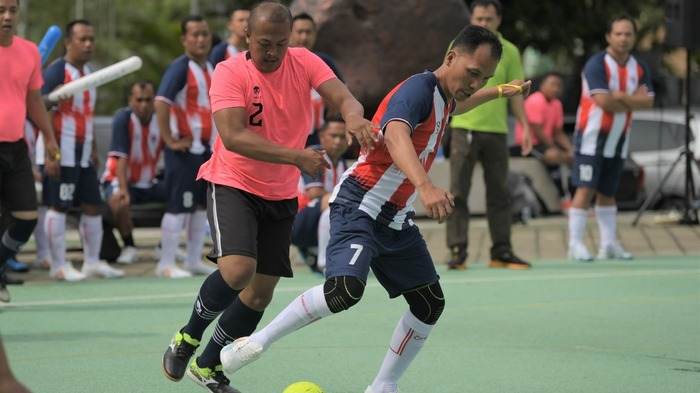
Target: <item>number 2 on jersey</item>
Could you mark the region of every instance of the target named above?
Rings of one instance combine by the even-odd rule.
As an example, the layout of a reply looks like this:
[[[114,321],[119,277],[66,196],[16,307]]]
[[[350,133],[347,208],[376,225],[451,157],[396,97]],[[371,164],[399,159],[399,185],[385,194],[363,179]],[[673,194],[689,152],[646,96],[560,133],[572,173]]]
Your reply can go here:
[[[261,118],[261,114],[263,110],[263,104],[261,103],[253,103],[252,105],[257,109],[254,113],[250,115],[249,120],[250,125],[253,126],[262,126],[263,122]]]

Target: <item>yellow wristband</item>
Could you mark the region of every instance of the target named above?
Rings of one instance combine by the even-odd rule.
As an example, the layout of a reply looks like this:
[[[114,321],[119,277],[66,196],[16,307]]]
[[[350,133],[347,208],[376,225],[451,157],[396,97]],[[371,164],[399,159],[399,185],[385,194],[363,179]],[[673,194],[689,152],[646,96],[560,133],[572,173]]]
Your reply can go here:
[[[61,156],[60,152],[57,151],[53,157],[48,157],[52,159],[52,161],[59,161],[61,158]]]
[[[497,84],[498,98],[502,98],[503,94],[503,86],[499,84],[498,86]]]

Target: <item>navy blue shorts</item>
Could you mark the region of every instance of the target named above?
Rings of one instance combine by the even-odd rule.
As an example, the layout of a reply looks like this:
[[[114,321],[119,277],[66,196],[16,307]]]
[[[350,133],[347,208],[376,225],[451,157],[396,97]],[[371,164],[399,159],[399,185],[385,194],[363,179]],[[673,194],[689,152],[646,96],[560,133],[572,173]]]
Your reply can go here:
[[[167,148],[164,153],[165,161],[165,176],[164,181],[167,194],[166,207],[166,212],[171,213],[182,213],[193,212],[199,206],[206,207],[206,182],[202,180],[197,181],[196,177],[200,166],[210,158],[209,152],[200,155],[192,154],[188,152],[175,152]]]
[[[624,159],[619,157],[613,158],[607,158],[599,155],[593,156],[578,154],[575,155],[572,171],[572,184],[576,187],[584,187],[591,188],[604,195],[611,197],[616,195],[620,182],[624,167]]]
[[[320,197],[312,201],[305,207],[297,213],[292,229],[292,244],[298,247],[305,248],[318,246],[318,225],[321,214],[321,202]]]
[[[394,230],[374,220],[363,211],[337,204],[331,204],[330,218],[331,235],[327,251],[326,277],[352,276],[366,282],[370,267],[381,284],[392,299],[409,290],[436,282],[439,278],[424,240],[417,227],[413,225],[400,231]]]
[[[98,179],[95,167],[91,164],[89,167],[83,168],[79,166],[73,167],[67,167],[61,166],[60,171],[60,179],[56,180],[52,179],[47,176],[43,176],[43,180],[42,203],[47,206],[63,210],[79,206],[80,204],[101,205],[103,201],[101,197]]]
[[[130,186],[129,191],[130,203],[134,205],[158,202],[165,202],[167,198],[167,194],[165,189],[165,185],[162,181],[154,184],[149,188],[141,188]],[[110,183],[103,183],[102,186],[103,193],[105,200],[109,200],[115,189],[115,187]]]

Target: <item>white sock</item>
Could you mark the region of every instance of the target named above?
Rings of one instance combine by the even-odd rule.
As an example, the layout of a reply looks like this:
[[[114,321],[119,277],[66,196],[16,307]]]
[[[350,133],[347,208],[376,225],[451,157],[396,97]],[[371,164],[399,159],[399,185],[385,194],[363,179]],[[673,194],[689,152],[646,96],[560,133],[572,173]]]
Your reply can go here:
[[[38,208],[38,221],[34,231],[34,235],[37,249],[37,255],[36,260],[41,262],[48,259],[50,255],[48,240],[46,233],[45,225],[47,212],[47,208],[43,206]]]
[[[163,268],[175,265],[175,256],[179,243],[179,238],[185,222],[185,214],[183,213],[176,214],[170,213],[165,213],[162,219],[161,226],[162,231],[160,260],[158,263],[158,268]]]
[[[99,262],[99,256],[103,235],[102,217],[99,215],[91,215],[81,214],[80,222],[79,225],[81,238],[83,246],[84,262],[86,264],[93,264]]]
[[[45,228],[52,261],[51,264],[52,271],[60,268],[65,264],[66,250],[65,238],[66,226],[66,214],[64,213],[53,210],[48,210],[46,214]]]
[[[318,249],[317,266],[320,271],[325,271],[326,261],[326,249],[328,245],[330,238],[330,207],[322,212],[319,220],[318,227]]]
[[[197,265],[202,263],[202,253],[206,234],[207,220],[207,215],[205,210],[197,210],[192,213],[188,214],[189,222],[187,229],[188,242],[186,246],[187,254],[186,264],[189,266]]]
[[[423,346],[433,326],[426,324],[418,319],[408,310],[402,317],[398,323],[393,333],[389,347],[380,369],[372,384],[372,391],[378,393],[389,392],[393,392],[397,390],[398,381]]]
[[[596,218],[598,223],[600,235],[600,247],[604,248],[608,246],[616,244],[617,240],[616,233],[616,224],[617,206],[596,206],[595,209]]]
[[[323,287],[323,285],[318,285],[308,290],[296,298],[267,325],[259,331],[251,335],[250,340],[262,345],[265,350],[273,343],[283,337],[309,324],[332,314],[326,303]]]
[[[569,245],[577,243],[582,243],[583,241],[586,229],[587,213],[587,209],[573,208],[573,207],[569,209]]]

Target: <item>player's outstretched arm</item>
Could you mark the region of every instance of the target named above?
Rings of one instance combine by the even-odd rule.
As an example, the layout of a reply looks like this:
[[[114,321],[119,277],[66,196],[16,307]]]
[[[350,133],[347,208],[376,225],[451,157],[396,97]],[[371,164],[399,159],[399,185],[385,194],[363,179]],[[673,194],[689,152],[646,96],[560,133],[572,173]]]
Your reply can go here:
[[[457,115],[468,111],[484,103],[497,98],[510,97],[520,95],[524,97],[528,95],[532,82],[528,80],[528,81],[515,80],[506,84],[502,84],[497,86],[480,89],[466,100],[458,101],[453,115]]]
[[[300,150],[287,148],[272,142],[246,128],[247,116],[244,108],[237,107],[222,109],[214,113],[214,119],[221,139],[227,150],[257,160],[274,163],[295,165],[304,172],[315,176],[324,168],[329,168],[321,150],[309,149]]]
[[[364,118],[364,110],[362,106],[339,79],[333,78],[321,84],[318,89],[318,93],[322,96],[325,101],[330,103],[332,107],[338,110],[341,114],[346,124],[346,128],[351,135],[357,138],[362,148],[371,149],[378,140],[376,135],[372,130],[372,126],[371,122]],[[351,144],[351,137],[349,141]]]
[[[447,191],[434,186],[428,176],[416,153],[410,137],[411,131],[409,127],[406,123],[399,121],[392,121],[387,124],[384,134],[384,141],[391,156],[393,161],[397,166],[407,177],[416,188],[429,217],[437,219],[441,221],[452,213],[454,205],[454,197]]]

